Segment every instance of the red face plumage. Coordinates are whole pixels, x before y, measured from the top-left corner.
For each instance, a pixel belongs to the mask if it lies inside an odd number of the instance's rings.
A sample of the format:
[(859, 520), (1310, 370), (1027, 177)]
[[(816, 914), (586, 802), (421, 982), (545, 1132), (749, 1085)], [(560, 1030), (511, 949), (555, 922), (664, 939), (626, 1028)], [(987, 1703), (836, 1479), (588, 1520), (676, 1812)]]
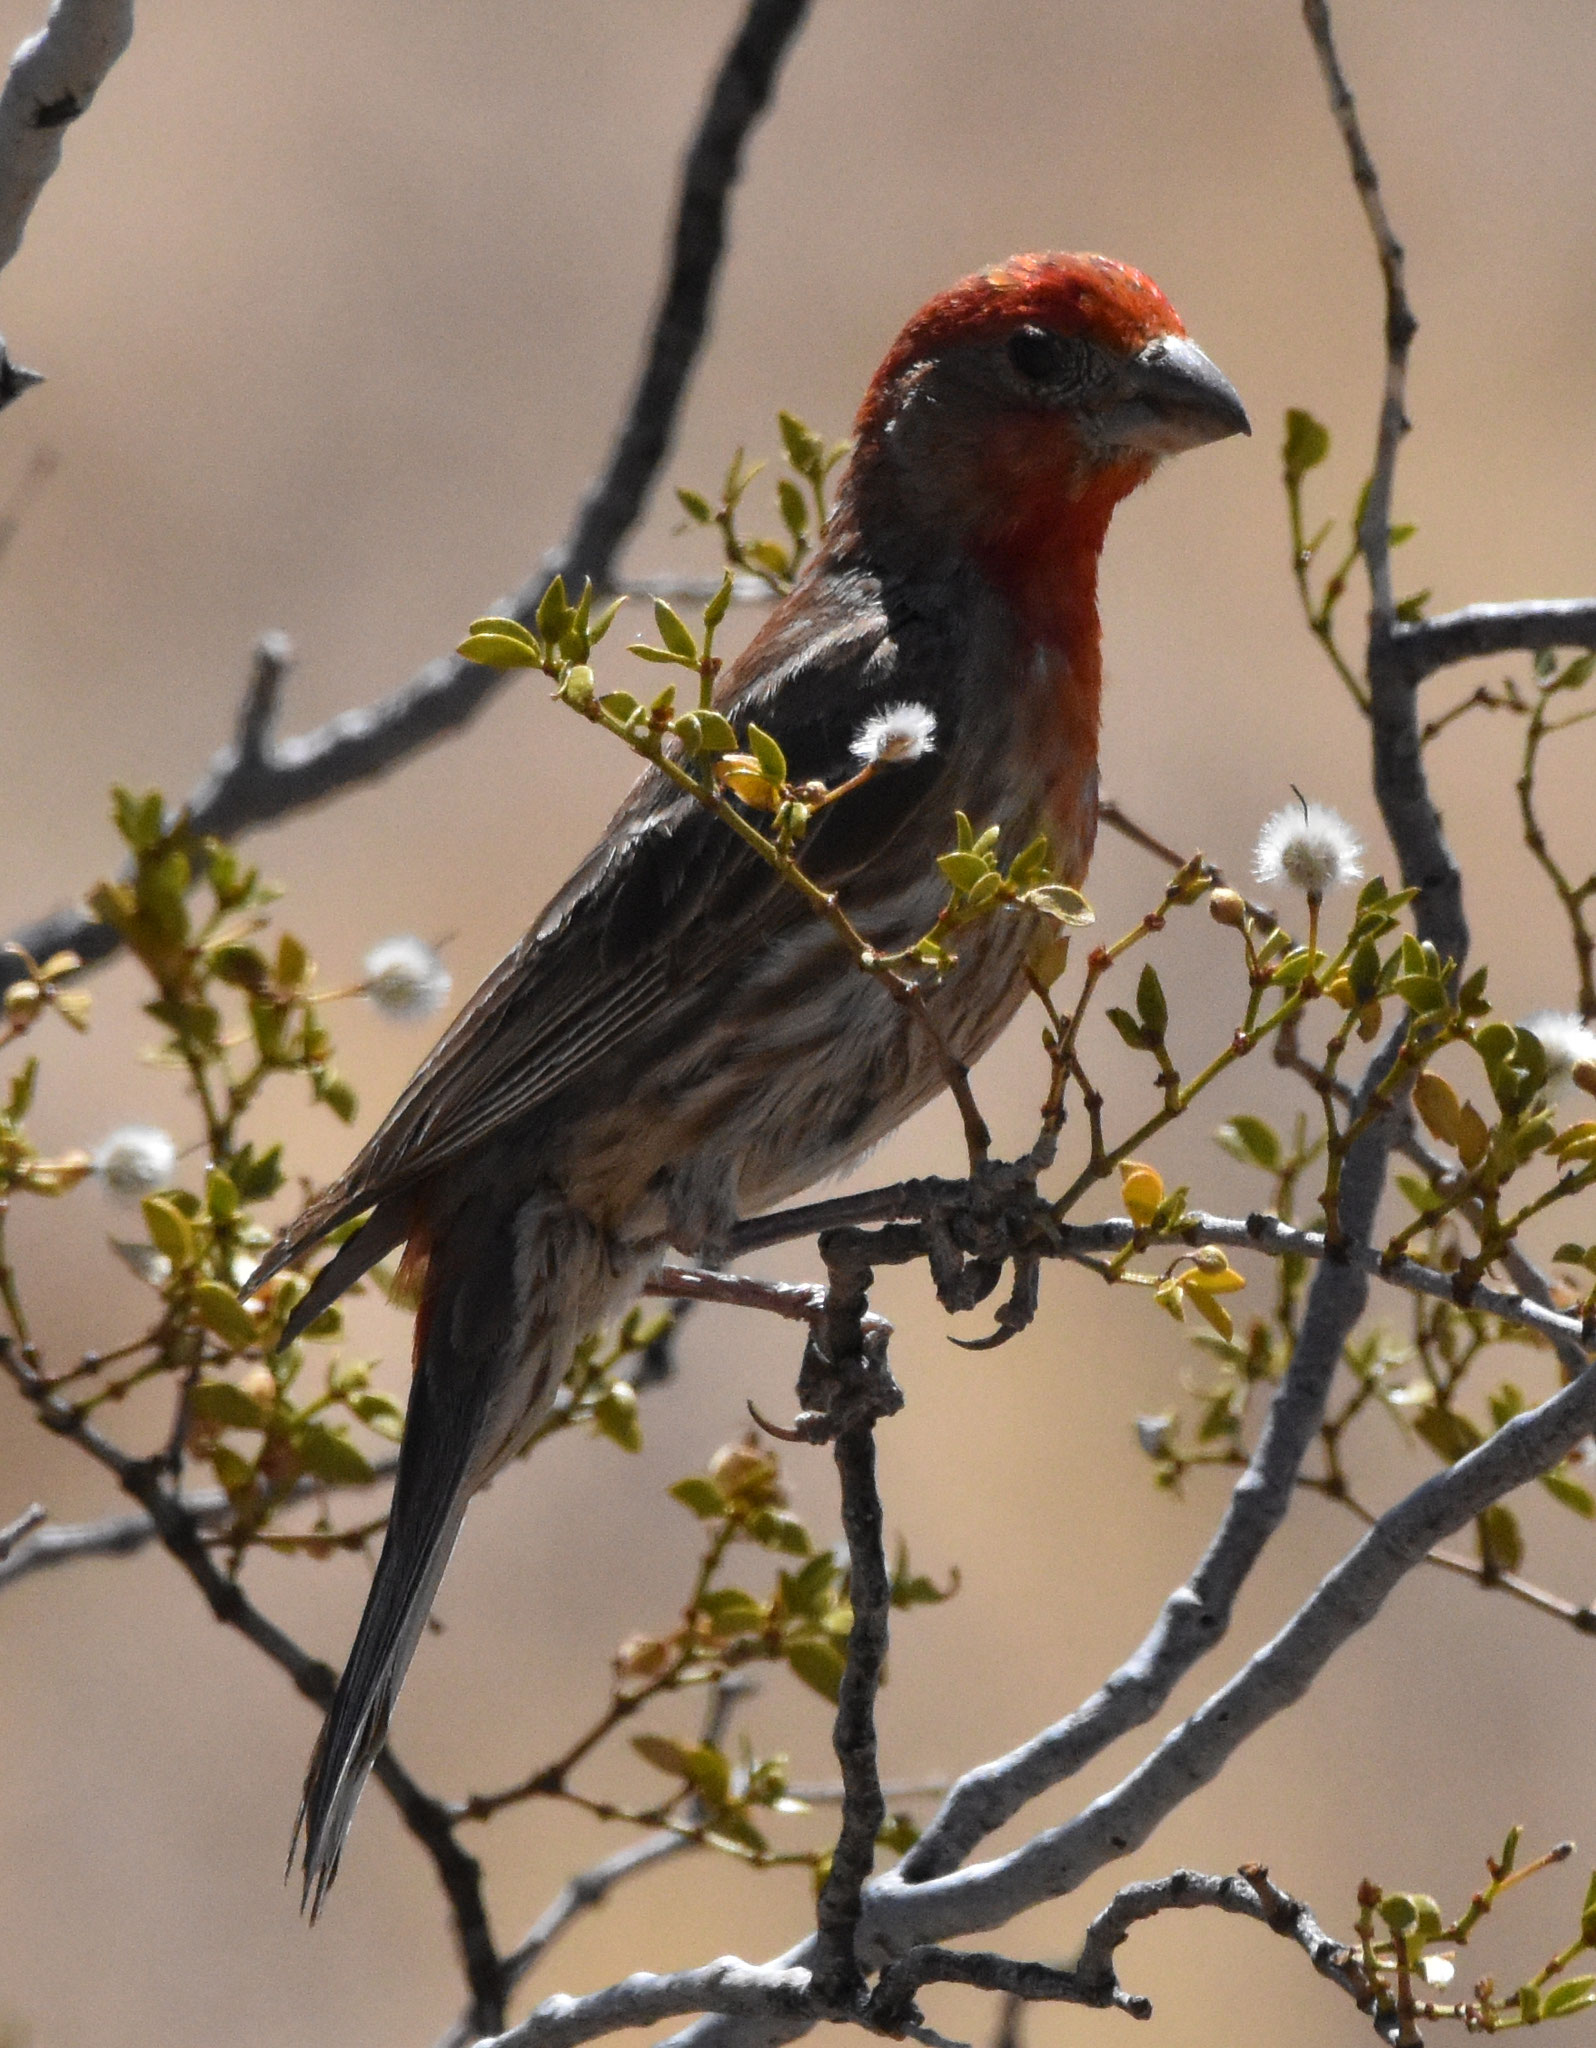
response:
[(1031, 322), (1065, 335), (1085, 335), (1120, 354), (1129, 355), (1159, 336), (1182, 337), (1187, 330), (1173, 307), (1152, 280), (1130, 266), (1097, 254), (1049, 252), (1023, 255), (963, 279), (927, 303), (904, 327), (876, 374), (858, 414), (855, 432), (864, 437), (879, 424), (898, 378), (914, 362), (956, 344), (994, 338)]

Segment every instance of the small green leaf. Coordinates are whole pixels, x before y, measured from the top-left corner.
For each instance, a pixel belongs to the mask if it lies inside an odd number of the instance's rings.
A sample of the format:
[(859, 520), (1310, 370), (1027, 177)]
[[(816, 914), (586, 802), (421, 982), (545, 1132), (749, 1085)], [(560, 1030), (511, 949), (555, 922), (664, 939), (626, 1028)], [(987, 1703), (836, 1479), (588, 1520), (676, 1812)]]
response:
[(807, 1527), (796, 1517), (771, 1508), (762, 1508), (749, 1518), (747, 1525), (749, 1535), (763, 1547), (793, 1556), (808, 1557), (813, 1547)]
[(324, 1066), (317, 1069), (311, 1076), (314, 1098), (323, 1103), (343, 1122), (351, 1123), (358, 1113), (358, 1099), (350, 1083), (332, 1068)]
[(297, 989), (304, 983), (311, 971), (311, 964), (306, 948), (293, 934), (284, 931), (279, 940), (275, 970), (275, 978), (280, 988), (287, 990)]
[(218, 1443), (210, 1451), (209, 1460), (219, 1482), (227, 1493), (235, 1498), (246, 1493), (253, 1484), (253, 1466), (227, 1445)]
[(538, 633), (546, 644), (559, 640), (567, 629), (572, 616), (572, 609), (567, 598), (563, 575), (556, 575), (543, 594), (536, 613), (536, 625)]
[(265, 986), (268, 978), (267, 962), (256, 947), (241, 943), (226, 943), (212, 948), (207, 956), (211, 971), (227, 985), (256, 993)]
[(1547, 1993), (1542, 2006), (1542, 2016), (1547, 2019), (1567, 2015), (1596, 2005), (1596, 1975), (1585, 1975), (1567, 1980)]
[(30, 1111), (34, 1099), (39, 1065), (37, 1057), (30, 1057), (12, 1078), (7, 1095), (6, 1119), (14, 1125), (21, 1123)]
[(833, 1704), (837, 1702), (846, 1665), (845, 1654), (832, 1643), (822, 1639), (806, 1638), (789, 1643), (786, 1650), (787, 1661), (795, 1676)]
[(1137, 1012), (1150, 1040), (1162, 1040), (1168, 1028), (1168, 1005), (1158, 976), (1153, 964), (1149, 962), (1144, 965), (1138, 980), (1136, 998)]
[(571, 666), (559, 685), (558, 696), (573, 708), (585, 714), (591, 707), (597, 694), (594, 672), (588, 665), (581, 663)]
[(662, 645), (667, 652), (682, 660), (696, 664), (698, 657), (697, 643), (690, 630), (671, 606), (662, 598), (657, 598), (654, 603), (656, 624)]
[(783, 1603), (789, 1615), (818, 1617), (827, 1609), (837, 1569), (832, 1553), (828, 1550), (818, 1552), (796, 1573), (781, 1572), (780, 1578)]
[(616, 1381), (605, 1392), (593, 1408), (593, 1422), (600, 1433), (627, 1451), (636, 1452), (641, 1450), (643, 1441), (635, 1389), (628, 1382)]
[(205, 1280), (197, 1283), (192, 1296), (195, 1311), (206, 1327), (226, 1344), (236, 1349), (248, 1348), (258, 1340), (258, 1333), (254, 1320), (230, 1288), (214, 1281)]
[(1445, 1008), (1448, 1000), (1446, 987), (1438, 977), (1421, 974), (1399, 976), (1393, 986), (1393, 992), (1401, 998), (1417, 1016), (1430, 1015)]
[(348, 1405), (361, 1421), (378, 1434), (394, 1442), (402, 1440), (404, 1425), (404, 1412), (397, 1402), (380, 1390), (372, 1389), (350, 1396)]
[(791, 479), (783, 477), (777, 483), (778, 508), (784, 525), (796, 543), (805, 539), (808, 525), (808, 506), (801, 490)]
[(190, 1414), (195, 1418), (218, 1426), (260, 1431), (269, 1426), (269, 1412), (237, 1386), (225, 1380), (200, 1380), (189, 1392), (188, 1405)]
[(470, 635), (488, 634), (517, 641), (531, 652), (535, 660), (541, 659), (541, 648), (523, 623), (511, 617), (490, 614), (472, 621), (468, 629)]
[(1555, 1469), (1541, 1476), (1541, 1484), (1561, 1504), (1587, 1519), (1596, 1519), (1596, 1496), (1561, 1470)]
[(729, 752), (738, 750), (737, 736), (730, 722), (720, 714), (711, 710), (702, 710), (697, 713), (703, 745), (708, 751)]
[(806, 477), (817, 471), (824, 459), (824, 449), (820, 438), (802, 421), (790, 413), (781, 410), (778, 414), (778, 424), (787, 458), (793, 468)]
[(1399, 1173), (1394, 1176), (1397, 1185), (1416, 1210), (1426, 1214), (1442, 1206), (1442, 1198), (1428, 1183), (1415, 1175)]
[(966, 893), (991, 871), (988, 864), (981, 856), (969, 851), (957, 851), (938, 856), (937, 865), (950, 886), (960, 893)]
[(709, 1807), (718, 1810), (726, 1805), (730, 1791), (730, 1765), (724, 1754), (710, 1744), (701, 1743), (684, 1750), (682, 1760), (686, 1776)]
[(458, 645), (456, 652), (465, 659), (479, 665), (502, 670), (539, 666), (539, 657), (525, 640), (511, 638), (501, 634), (473, 633)]
[(684, 1779), (689, 1777), (687, 1762), (688, 1752), (687, 1746), (671, 1738), (646, 1732), (632, 1738), (632, 1747), (645, 1761), (669, 1775)]
[(1382, 1919), (1393, 1934), (1401, 1934), (1415, 1927), (1419, 1918), (1417, 1905), (1412, 1897), (1402, 1892), (1389, 1892), (1382, 1897), (1376, 1909)]
[(721, 1494), (712, 1481), (705, 1477), (689, 1476), (678, 1481), (667, 1489), (669, 1494), (702, 1520), (718, 1519), (726, 1513), (726, 1504)]
[(1221, 1125), (1215, 1134), (1216, 1143), (1231, 1157), (1269, 1172), (1277, 1172), (1283, 1155), (1279, 1136), (1268, 1123), (1253, 1115), (1241, 1113)]
[(1413, 1893), (1412, 1897), (1418, 1918), (1417, 1932), (1425, 1942), (1440, 1940), (1442, 1935), (1443, 1923), (1438, 1903), (1431, 1895)]
[(1453, 1463), (1478, 1447), (1483, 1440), (1482, 1434), (1475, 1424), (1455, 1410), (1431, 1404), (1418, 1413), (1414, 1421), (1415, 1432), (1448, 1463)]
[(598, 615), (591, 623), (587, 630), (587, 638), (590, 646), (596, 646), (607, 634), (621, 609), (628, 600), (623, 594), (615, 598)]
[(1323, 463), (1329, 453), (1331, 442), (1329, 431), (1312, 414), (1292, 407), (1285, 415), (1285, 436), (1282, 449), (1282, 457), (1286, 477), (1289, 483), (1298, 483), (1307, 472)]
[(678, 502), (691, 520), (699, 524), (710, 524), (714, 516), (712, 508), (707, 500), (699, 493), (679, 487), (676, 492)]
[(117, 829), (130, 848), (136, 852), (148, 851), (158, 843), (162, 833), (164, 821), (164, 805), (159, 791), (150, 791), (139, 797), (121, 786), (115, 786), (112, 792), (114, 817)]
[(1061, 883), (1045, 883), (1029, 889), (1023, 899), (1027, 906), (1048, 916), (1063, 925), (1073, 927), (1087, 926), (1095, 922), (1095, 913), (1087, 899), (1077, 890)]
[(718, 1634), (723, 1636), (760, 1631), (767, 1621), (766, 1609), (748, 1592), (739, 1588), (724, 1588), (710, 1591), (702, 1596), (698, 1604), (700, 1612), (708, 1616)]
[(281, 1160), (282, 1148), (279, 1144), (257, 1157), (252, 1146), (246, 1146), (231, 1158), (231, 1176), (243, 1200), (251, 1202), (267, 1200), (281, 1188), (284, 1176)]
[(187, 1218), (165, 1196), (149, 1196), (144, 1198), (141, 1207), (151, 1241), (171, 1262), (175, 1270), (193, 1265), (196, 1255), (195, 1237)]
[(295, 1446), (307, 1471), (331, 1484), (358, 1484), (370, 1481), (374, 1475), (369, 1461), (347, 1436), (318, 1422), (306, 1423), (295, 1435)]
[(1114, 1027), (1126, 1045), (1133, 1050), (1144, 1051), (1150, 1049), (1148, 1037), (1141, 1023), (1126, 1010), (1119, 1007), (1110, 1007), (1106, 1013), (1108, 1020)]
[(767, 1838), (748, 1818), (745, 1812), (734, 1804), (719, 1807), (708, 1826), (707, 1831), (711, 1839), (732, 1844), (762, 1854), (770, 1847)]
[(788, 766), (783, 752), (776, 739), (751, 722), (747, 729), (748, 746), (758, 763), (761, 774), (774, 785), (780, 786), (788, 780)]
[(1516, 1572), (1523, 1562), (1524, 1543), (1517, 1517), (1499, 1502), (1491, 1505), (1477, 1518), (1476, 1527), (1482, 1563), (1490, 1570)]
[(707, 633), (721, 624), (729, 608), (734, 589), (734, 578), (729, 570), (724, 572), (721, 584), (704, 608), (703, 621)]

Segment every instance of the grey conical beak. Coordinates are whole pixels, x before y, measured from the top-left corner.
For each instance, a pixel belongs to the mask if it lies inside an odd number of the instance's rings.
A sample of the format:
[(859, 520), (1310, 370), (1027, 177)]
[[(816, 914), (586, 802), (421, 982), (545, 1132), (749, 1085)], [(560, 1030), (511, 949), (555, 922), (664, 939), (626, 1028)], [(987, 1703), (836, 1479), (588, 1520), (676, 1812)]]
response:
[(1098, 421), (1099, 432), (1116, 444), (1158, 454), (1177, 453), (1237, 434), (1250, 435), (1250, 421), (1233, 385), (1195, 343), (1184, 337), (1159, 337), (1126, 362), (1120, 388)]

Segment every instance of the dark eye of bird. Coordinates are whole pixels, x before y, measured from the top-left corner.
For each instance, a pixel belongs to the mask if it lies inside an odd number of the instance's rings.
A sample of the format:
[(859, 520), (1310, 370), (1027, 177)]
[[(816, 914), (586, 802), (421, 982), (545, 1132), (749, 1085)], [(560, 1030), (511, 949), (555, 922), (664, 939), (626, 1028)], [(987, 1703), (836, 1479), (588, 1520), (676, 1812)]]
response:
[(1014, 367), (1028, 382), (1073, 384), (1080, 382), (1085, 374), (1085, 344), (1068, 340), (1043, 327), (1027, 326), (1016, 330), (1007, 343), (1008, 356)]

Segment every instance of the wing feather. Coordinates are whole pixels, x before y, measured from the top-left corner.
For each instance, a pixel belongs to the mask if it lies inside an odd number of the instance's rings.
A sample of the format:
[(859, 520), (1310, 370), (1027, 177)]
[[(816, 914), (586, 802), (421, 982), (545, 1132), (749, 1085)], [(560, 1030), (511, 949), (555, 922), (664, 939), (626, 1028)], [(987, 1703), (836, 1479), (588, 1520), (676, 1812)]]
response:
[[(639, 1042), (681, 1026), (711, 994), (743, 934), (767, 936), (809, 915), (801, 902), (721, 823), (654, 771), (648, 771), (588, 860), (455, 1020), (346, 1173), (306, 1209), (255, 1276), (257, 1284), (342, 1221), (418, 1185)], [(817, 632), (814, 586), (804, 610), (791, 598), (775, 612), (728, 677), (722, 706), (769, 727), (784, 747), (794, 779), (840, 780), (852, 769), (848, 745), (865, 716), (902, 696), (897, 640), (906, 622), (890, 620), (873, 577), (832, 577), (829, 626)], [(945, 621), (936, 623), (939, 659), (912, 661), (917, 697), (931, 701), (940, 726), (935, 756), (890, 772), (822, 815), (805, 847), (805, 866), (827, 886), (835, 886), (880, 852), (928, 802), (949, 813), (946, 763), (957, 715), (957, 694), (920, 685), (953, 669)]]

